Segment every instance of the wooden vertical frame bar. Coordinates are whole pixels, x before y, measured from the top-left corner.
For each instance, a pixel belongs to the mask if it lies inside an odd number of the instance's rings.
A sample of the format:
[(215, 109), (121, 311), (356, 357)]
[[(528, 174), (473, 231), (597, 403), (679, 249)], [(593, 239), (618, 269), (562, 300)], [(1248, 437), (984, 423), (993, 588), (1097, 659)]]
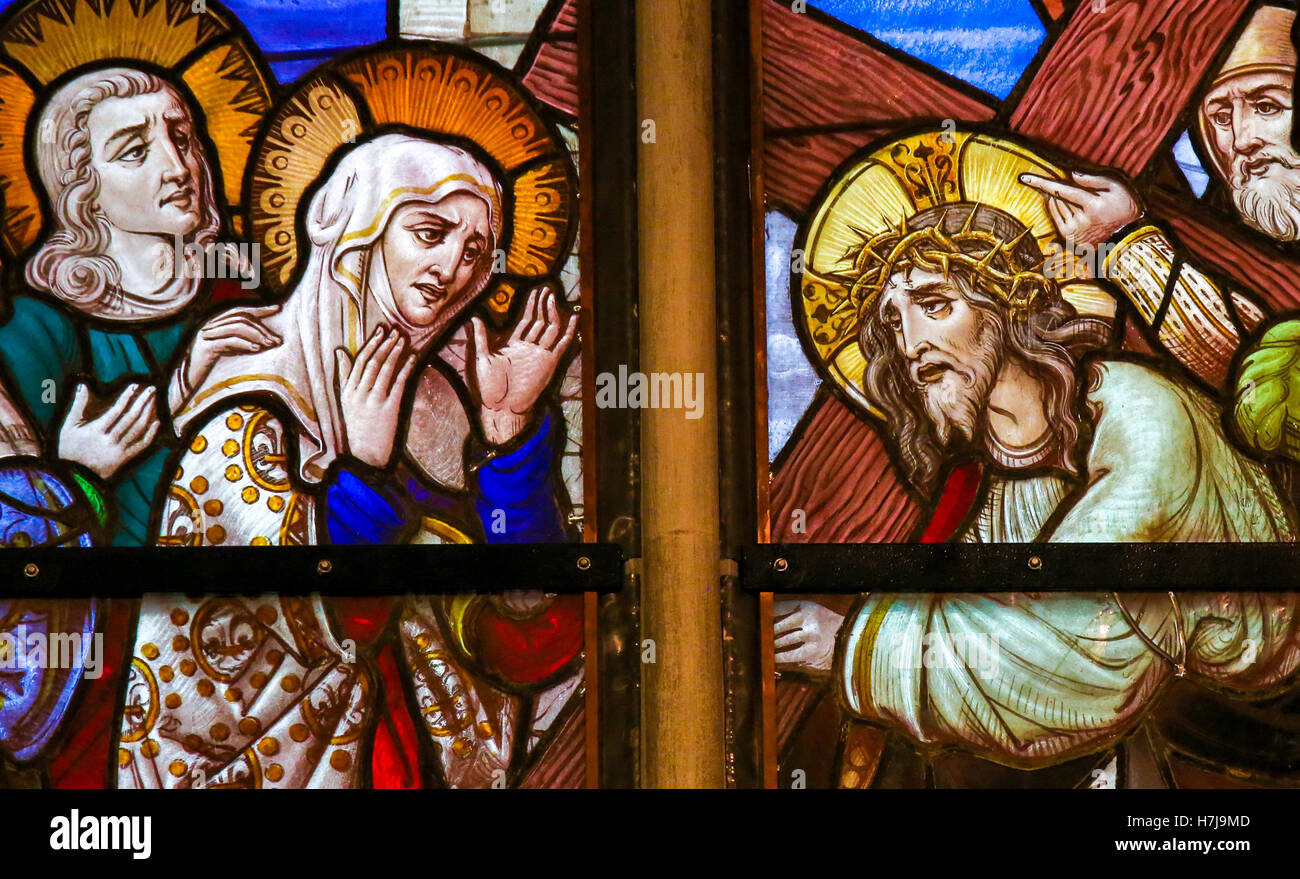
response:
[(642, 419), (646, 588), (643, 593), (644, 634), (656, 642), (656, 661), (643, 666), (644, 787), (715, 788), (724, 783), (724, 738), (721, 615), (718, 581), (718, 461), (716, 407), (717, 354), (712, 333), (716, 325), (714, 247), (714, 195), (710, 0), (642, 3), (637, 16), (638, 99), (643, 135), (639, 156), (642, 371), (703, 378), (701, 418), (688, 418), (680, 408), (645, 409)]
[(760, 672), (762, 680), (762, 759), (764, 788), (773, 789), (777, 787), (778, 767), (775, 685), (776, 678), (775, 667), (774, 638), (767, 636), (774, 628), (774, 594), (770, 592), (760, 593), (759, 625), (760, 629), (761, 661)]
[(585, 785), (588, 789), (598, 789), (600, 785), (600, 685), (598, 656), (599, 634), (599, 612), (596, 593), (588, 592), (584, 594), (584, 643), (585, 727), (584, 733)]
[[(594, 396), (587, 391), (594, 387), (595, 362), (593, 322), (592, 199), (582, 198), (579, 204), (579, 273), (580, 277), (582, 382), (584, 387), (582, 454), (584, 507), (583, 542), (598, 541), (596, 525), (595, 463), (598, 458)], [(585, 781), (588, 788), (600, 788), (600, 682), (598, 657), (599, 643), (598, 607), (595, 594), (585, 593), (584, 603), (585, 759)], [(578, 105), (579, 179), (588, 188), (592, 182), (592, 72), (590, 55), (592, 43), (591, 0), (578, 0)]]
[[(766, 274), (765, 223), (766, 194), (763, 169), (765, 131), (763, 85), (763, 0), (749, 0), (749, 35), (751, 50), (751, 98), (752, 102), (750, 160), (753, 170), (751, 191), (753, 252), (751, 300), (754, 308), (755, 356), (755, 485), (757, 512), (757, 542), (768, 543), (771, 539), (770, 498), (771, 471), (768, 447), (768, 415), (766, 337)], [(765, 788), (776, 788), (778, 767), (776, 723), (774, 646), (772, 636), (774, 594), (763, 592), (760, 596), (759, 635), (761, 649), (762, 749), (763, 783)]]
[(754, 349), (754, 446), (758, 541), (766, 543), (771, 539), (770, 504), (769, 495), (771, 472), (768, 450), (768, 401), (766, 335), (766, 252), (765, 248), (766, 198), (764, 171), (764, 143), (765, 135), (763, 81), (763, 0), (749, 0), (749, 39), (751, 63), (750, 82), (750, 166), (752, 170), (750, 191), (752, 246), (752, 285), (750, 299), (753, 310), (755, 344)]
[[(581, 317), (580, 321), (582, 376), (585, 390), (593, 389), (596, 363), (594, 312), (593, 198), (581, 198), (579, 206), (580, 221), (579, 258)], [(579, 155), (579, 177), (585, 187), (594, 171), (592, 155), (594, 144), (593, 128), (591, 47), (592, 43), (591, 0), (579, 0), (578, 9), (579, 106), (578, 123)], [(583, 491), (584, 501), (583, 542), (596, 542), (599, 538), (594, 512), (597, 507), (596, 483), (595, 478), (598, 446), (594, 394), (584, 393), (583, 424)]]

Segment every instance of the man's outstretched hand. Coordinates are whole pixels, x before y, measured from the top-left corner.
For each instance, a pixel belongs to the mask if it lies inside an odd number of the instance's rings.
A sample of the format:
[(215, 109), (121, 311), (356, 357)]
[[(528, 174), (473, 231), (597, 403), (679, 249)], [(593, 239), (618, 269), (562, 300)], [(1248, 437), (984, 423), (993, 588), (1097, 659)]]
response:
[(805, 600), (778, 601), (774, 605), (774, 643), (776, 664), (780, 669), (800, 672), (815, 677), (829, 674), (832, 670), (837, 637), (844, 620), (843, 616), (816, 602)]
[(1074, 246), (1087, 245), (1095, 250), (1111, 240), (1117, 232), (1138, 219), (1143, 212), (1136, 196), (1121, 179), (1075, 172), (1071, 174), (1073, 182), (1060, 181), (1031, 174), (1020, 175), (1020, 182), (1044, 194), (1049, 214), (1062, 238)]

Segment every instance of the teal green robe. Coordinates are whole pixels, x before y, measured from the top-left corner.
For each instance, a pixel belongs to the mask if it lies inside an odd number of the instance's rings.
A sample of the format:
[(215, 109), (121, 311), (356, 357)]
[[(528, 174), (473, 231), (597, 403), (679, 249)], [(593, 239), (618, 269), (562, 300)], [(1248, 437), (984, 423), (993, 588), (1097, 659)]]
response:
[[(0, 362), (6, 372), (11, 393), (15, 393), (42, 433), (44, 453), (52, 457), (56, 452), (61, 417), (75, 388), (77, 374), (108, 386), (125, 376), (155, 385), (165, 408), (173, 356), (190, 331), (190, 321), (182, 316), (141, 329), (92, 321), (82, 314), (53, 301), (22, 294), (13, 300), (13, 315), (0, 330)], [(169, 451), (163, 444), (165, 426), (151, 448), (120, 469), (109, 483), (109, 495), (116, 519), (110, 542), (119, 546), (143, 546), (149, 538), (150, 513), (159, 487), (163, 483)], [(93, 393), (104, 392), (91, 382)]]

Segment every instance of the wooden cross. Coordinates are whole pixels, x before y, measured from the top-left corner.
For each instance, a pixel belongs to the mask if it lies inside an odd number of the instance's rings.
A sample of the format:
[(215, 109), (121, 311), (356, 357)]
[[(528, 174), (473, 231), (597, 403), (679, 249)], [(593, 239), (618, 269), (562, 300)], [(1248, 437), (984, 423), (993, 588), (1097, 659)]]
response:
[(547, 13), (554, 9), (554, 15), (550, 22), (540, 19), (533, 38), (522, 54), (516, 66), (516, 71), (522, 75), (524, 83), (538, 99), (575, 120), (579, 116), (577, 27), (578, 23), (578, 0), (565, 0), (557, 9), (554, 2), (548, 4)]

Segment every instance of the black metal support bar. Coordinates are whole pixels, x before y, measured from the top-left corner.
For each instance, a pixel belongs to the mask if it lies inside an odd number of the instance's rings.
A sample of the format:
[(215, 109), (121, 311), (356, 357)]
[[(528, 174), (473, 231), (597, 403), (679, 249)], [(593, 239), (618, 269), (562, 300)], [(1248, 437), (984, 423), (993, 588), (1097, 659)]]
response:
[(48, 548), (37, 550), (7, 550), (0, 554), (0, 594), (24, 598), (136, 597), (149, 592), (174, 592), (192, 594), (245, 594), (270, 590), (279, 594), (370, 595), (432, 594), (530, 589), (553, 593), (616, 592), (622, 587), (623, 552), (618, 545), (603, 544), (516, 544), (492, 545), (243, 547), (165, 548)]
[(873, 592), (910, 593), (956, 593), (1143, 591), (1220, 592), (1300, 591), (1300, 546), (1293, 544), (1238, 543), (1090, 544), (771, 544), (747, 546), (742, 552), (741, 579), (746, 591), (821, 594)]

